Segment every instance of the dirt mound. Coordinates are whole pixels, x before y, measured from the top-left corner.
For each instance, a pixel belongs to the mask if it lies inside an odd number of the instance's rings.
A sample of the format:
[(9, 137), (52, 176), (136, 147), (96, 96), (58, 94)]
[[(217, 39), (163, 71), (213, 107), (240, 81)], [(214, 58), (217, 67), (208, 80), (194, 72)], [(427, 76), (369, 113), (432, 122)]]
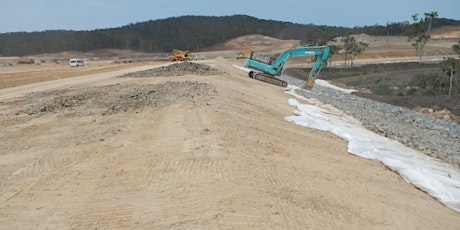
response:
[[(362, 42), (368, 44), (368, 46), (362, 54), (357, 58), (372, 58), (413, 57), (417, 57), (415, 50), (412, 46), (412, 42), (409, 42), (407, 36), (373, 36), (366, 34), (354, 34), (353, 36), (358, 42)], [(431, 33), (431, 40), (426, 45), (424, 51), (425, 57), (430, 56), (440, 56), (453, 55), (452, 46), (453, 45), (457, 44), (460, 37), (460, 26), (446, 26), (433, 30)], [(343, 44), (342, 37), (335, 37), (334, 42), (330, 42), (329, 45), (335, 45), (340, 46)], [(340, 55), (336, 55), (334, 59), (341, 59)]]
[[(91, 87), (84, 90), (80, 89), (33, 93), (26, 95), (23, 103), (25, 108), (21, 112), (31, 115), (36, 114), (50, 113), (62, 111), (72, 111), (78, 114), (113, 114), (121, 111), (136, 110), (141, 110), (146, 107), (162, 108), (174, 102), (179, 102), (187, 100), (194, 102), (195, 99), (203, 95), (211, 95), (215, 93), (212, 87), (204, 83), (186, 81), (184, 82), (167, 82), (160, 84), (148, 85), (126, 84), (120, 84), (98, 87)], [(144, 77), (167, 76), (179, 76), (187, 74), (202, 75), (210, 75), (222, 73), (222, 72), (207, 65), (189, 62), (183, 62), (143, 71), (126, 74), (120, 77)]]
[(162, 108), (173, 103), (188, 101), (193, 102), (203, 96), (210, 96), (216, 93), (213, 87), (205, 83), (186, 81), (184, 82), (167, 82), (160, 84), (149, 85), (127, 84), (120, 84), (82, 89), (52, 91), (33, 93), (26, 95), (22, 102), (25, 109), (15, 114), (24, 113), (31, 115), (41, 115), (47, 113), (56, 113), (65, 111), (79, 115), (108, 114), (114, 114), (119, 112), (136, 111), (142, 110), (146, 107)]
[(456, 39), (460, 38), (460, 26), (444, 26), (440, 28), (433, 29), (430, 36), (431, 36), (432, 39)]
[(230, 50), (242, 50), (242, 49), (254, 47), (257, 52), (279, 52), (300, 45), (300, 40), (282, 40), (267, 36), (256, 34), (247, 35), (236, 38), (220, 44), (215, 45), (211, 47), (202, 50), (205, 51)]
[(94, 57), (125, 57), (142, 56), (147, 55), (147, 53), (136, 51), (130, 50), (114, 49), (110, 49), (106, 48), (108, 49), (91, 50), (93, 51), (84, 52), (74, 51), (69, 51), (54, 53), (48, 53), (36, 55), (31, 55), (31, 57), (34, 57), (44, 59), (52, 59), (50, 58), (59, 59), (66, 59), (80, 57), (89, 57), (87, 58)]
[(188, 74), (203, 75), (210, 75), (223, 74), (222, 72), (208, 65), (191, 62), (181, 62), (179, 63), (175, 63), (171, 65), (159, 67), (154, 69), (142, 71), (134, 73), (127, 74), (121, 77), (143, 77), (164, 76), (179, 76)]

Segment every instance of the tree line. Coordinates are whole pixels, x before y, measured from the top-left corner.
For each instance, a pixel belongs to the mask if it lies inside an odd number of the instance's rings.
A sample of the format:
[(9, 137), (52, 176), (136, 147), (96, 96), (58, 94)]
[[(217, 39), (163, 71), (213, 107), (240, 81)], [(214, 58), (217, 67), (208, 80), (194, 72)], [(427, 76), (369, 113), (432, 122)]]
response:
[[(264, 20), (245, 15), (219, 16), (185, 16), (135, 23), (115, 28), (86, 31), (56, 30), (33, 32), (16, 32), (0, 34), (0, 56), (18, 56), (67, 51), (79, 51), (83, 52), (106, 48), (127, 49), (145, 52), (170, 52), (174, 49), (195, 50), (195, 51), (241, 36), (251, 34), (260, 34), (280, 39), (291, 39), (300, 40), (305, 44), (323, 44), (327, 41), (348, 33), (356, 34), (361, 33), (384, 36), (404, 35), (410, 26), (410, 22), (392, 23), (385, 25), (379, 25), (349, 28), (332, 26), (293, 23), (271, 20)], [(433, 24), (433, 28), (445, 25), (460, 25), (460, 21), (445, 19), (437, 19)]]

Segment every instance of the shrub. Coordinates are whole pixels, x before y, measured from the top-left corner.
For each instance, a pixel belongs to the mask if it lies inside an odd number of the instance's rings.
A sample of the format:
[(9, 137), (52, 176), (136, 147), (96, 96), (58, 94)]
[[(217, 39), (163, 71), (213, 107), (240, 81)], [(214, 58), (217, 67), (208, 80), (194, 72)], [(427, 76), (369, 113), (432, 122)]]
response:
[(393, 90), (392, 90), (390, 85), (388, 84), (379, 84), (381, 85), (377, 85), (373, 90), (374, 94), (381, 95), (391, 95), (393, 94)]

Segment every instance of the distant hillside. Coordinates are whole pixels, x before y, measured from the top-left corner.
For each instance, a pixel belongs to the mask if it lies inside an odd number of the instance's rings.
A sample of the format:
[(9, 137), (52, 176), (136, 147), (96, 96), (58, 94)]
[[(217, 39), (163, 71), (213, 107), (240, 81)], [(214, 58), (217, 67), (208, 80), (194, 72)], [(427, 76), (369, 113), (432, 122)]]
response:
[[(350, 28), (308, 24), (300, 24), (270, 20), (264, 20), (244, 15), (233, 15), (220, 17), (198, 16), (183, 16), (137, 23), (116, 28), (87, 31), (74, 31), (58, 30), (38, 32), (20, 32), (0, 34), (0, 56), (18, 56), (69, 51), (78, 51), (85, 52), (93, 50), (109, 48), (116, 49), (127, 49), (145, 52), (170, 52), (174, 49), (197, 50), (212, 46), (240, 36), (251, 34), (259, 34), (285, 40), (299, 40), (309, 44), (322, 44), (326, 41), (344, 34), (349, 31), (353, 33), (363, 33), (384, 36), (403, 35), (410, 24), (406, 23), (398, 23), (388, 24), (384, 26), (380, 25)], [(445, 19), (438, 19), (433, 27), (445, 25), (460, 25), (460, 21)]]

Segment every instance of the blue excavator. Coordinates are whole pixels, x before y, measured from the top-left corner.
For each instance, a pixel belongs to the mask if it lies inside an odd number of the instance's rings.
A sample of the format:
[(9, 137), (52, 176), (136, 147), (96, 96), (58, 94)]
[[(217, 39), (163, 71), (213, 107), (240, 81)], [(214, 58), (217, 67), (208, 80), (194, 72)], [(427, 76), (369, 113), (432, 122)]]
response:
[(309, 88), (313, 87), (314, 82), (316, 78), (319, 74), (321, 70), (326, 64), (326, 59), (328, 58), (330, 49), (328, 46), (308, 46), (304, 47), (298, 47), (287, 50), (282, 53), (276, 58), (272, 58), (267, 62), (262, 61), (254, 58), (254, 52), (251, 52), (250, 57), (246, 60), (244, 65), (249, 68), (254, 69), (249, 72), (249, 77), (265, 82), (283, 87), (287, 87), (287, 82), (280, 79), (274, 76), (280, 76), (285, 63), (288, 59), (292, 57), (307, 56), (315, 56), (316, 58), (315, 64), (313, 66), (306, 82), (306, 87)]

